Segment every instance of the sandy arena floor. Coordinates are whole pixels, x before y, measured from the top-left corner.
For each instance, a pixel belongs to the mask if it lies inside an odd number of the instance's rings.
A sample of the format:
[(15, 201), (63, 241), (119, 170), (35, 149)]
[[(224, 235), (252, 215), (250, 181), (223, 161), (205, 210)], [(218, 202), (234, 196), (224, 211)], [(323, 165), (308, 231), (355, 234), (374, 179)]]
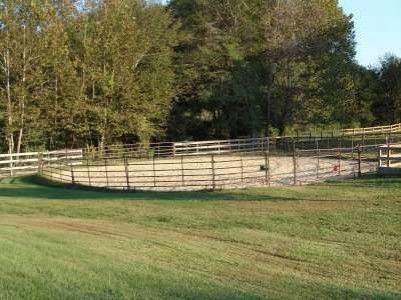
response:
[[(242, 188), (247, 187), (289, 185), (296, 183), (300, 185), (342, 176), (355, 176), (358, 171), (358, 162), (354, 160), (341, 160), (333, 158), (301, 157), (296, 158), (296, 168), (294, 168), (294, 158), (289, 156), (270, 157), (266, 164), (265, 156), (216, 155), (213, 162), (211, 156), (189, 157), (180, 157), (151, 160), (140, 160), (131, 161), (125, 166), (123, 161), (108, 161), (106, 166), (103, 161), (98, 163), (100, 165), (83, 165), (77, 166), (45, 169), (44, 176), (53, 180), (79, 184), (89, 186), (122, 189), (164, 191), (174, 190), (179, 191), (192, 190)], [(361, 167), (363, 173), (375, 171), (378, 163), (363, 161)], [(296, 177), (294, 181), (294, 173), (296, 169)]]

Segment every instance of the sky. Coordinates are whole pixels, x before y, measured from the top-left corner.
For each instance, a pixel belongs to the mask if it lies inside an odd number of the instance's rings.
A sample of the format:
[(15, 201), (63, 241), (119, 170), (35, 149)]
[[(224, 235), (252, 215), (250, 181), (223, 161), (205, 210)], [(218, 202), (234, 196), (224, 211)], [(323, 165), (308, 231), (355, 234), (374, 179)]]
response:
[(343, 8), (346, 14), (354, 14), (354, 18), (357, 48), (357, 61), (361, 64), (367, 66), (371, 65), (375, 66), (386, 53), (391, 53), (401, 57), (401, 0), (339, 0), (340, 4)]

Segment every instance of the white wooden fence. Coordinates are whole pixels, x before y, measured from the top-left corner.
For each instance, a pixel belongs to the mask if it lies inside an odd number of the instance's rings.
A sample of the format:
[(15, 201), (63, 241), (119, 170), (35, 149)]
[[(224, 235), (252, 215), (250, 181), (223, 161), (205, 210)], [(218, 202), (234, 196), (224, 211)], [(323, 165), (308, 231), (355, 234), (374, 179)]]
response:
[(381, 167), (394, 168), (401, 168), (401, 144), (390, 144), (388, 145), (384, 145), (380, 147), (379, 151), (379, 166)]
[(174, 156), (189, 155), (216, 154), (228, 153), (237, 152), (248, 152), (263, 151), (267, 149), (267, 143), (269, 143), (269, 138), (251, 138), (249, 139), (242, 139), (220, 140), (207, 141), (185, 142), (178, 142), (174, 143), (173, 148), (174, 146), (173, 154)]
[(70, 149), (66, 150), (49, 151), (39, 152), (33, 152), (5, 154), (0, 154), (0, 176), (10, 176), (21, 174), (25, 174), (34, 173), (38, 171), (42, 166), (58, 162), (61, 160), (72, 160), (78, 161), (83, 159), (83, 153), (82, 149)]
[(189, 155), (205, 155), (220, 154), (236, 152), (250, 152), (271, 150), (292, 151), (294, 147), (301, 150), (316, 148), (316, 146), (328, 148), (348, 147), (353, 148), (358, 145), (362, 146), (371, 145), (378, 145), (386, 143), (388, 138), (396, 136), (401, 136), (401, 124), (393, 125), (361, 128), (316, 132), (298, 132), (293, 136), (264, 137), (260, 138), (247, 138), (220, 140), (198, 141), (164, 142), (144, 144), (138, 143), (132, 144), (108, 145), (104, 148), (89, 148), (84, 151), (84, 156), (92, 159), (105, 158), (103, 159), (134, 158), (146, 158), (157, 157), (155, 158)]
[(187, 155), (218, 154), (233, 152), (246, 152), (263, 151), (278, 147), (288, 150), (293, 147), (301, 149), (305, 146), (314, 148), (314, 144), (319, 143), (323, 145), (328, 141), (328, 145), (323, 147), (329, 148), (342, 147), (342, 143), (352, 143), (348, 146), (353, 147), (359, 144), (363, 146), (383, 144), (388, 138), (401, 135), (401, 124), (394, 125), (351, 129), (346, 129), (336, 132), (325, 132), (324, 134), (314, 135), (311, 133), (303, 133), (296, 136), (286, 136), (242, 139), (199, 141), (177, 142), (173, 143), (172, 148), (172, 155), (175, 156)]
[(388, 133), (394, 133), (401, 132), (401, 123), (397, 124), (384, 126), (368, 127), (362, 128), (344, 129), (340, 131), (345, 135), (354, 135), (367, 134)]

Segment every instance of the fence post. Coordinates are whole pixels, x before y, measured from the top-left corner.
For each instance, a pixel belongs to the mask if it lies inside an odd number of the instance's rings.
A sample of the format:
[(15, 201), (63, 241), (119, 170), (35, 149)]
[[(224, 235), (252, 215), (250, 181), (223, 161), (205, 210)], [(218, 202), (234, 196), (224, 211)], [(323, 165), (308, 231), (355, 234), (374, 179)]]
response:
[(269, 153), (269, 149), (264, 152), (265, 164), (265, 184), (268, 186), (270, 186), (270, 164)]
[(378, 166), (377, 171), (379, 172), (381, 165), (381, 149), (380, 144), (377, 149), (378, 149), (377, 153), (378, 157)]
[(13, 154), (11, 150), (9, 153), (10, 154), (9, 159), (10, 157), (10, 176), (13, 176)]
[(71, 178), (71, 183), (74, 184), (75, 184), (75, 180), (73, 166), (70, 162), (70, 166)]
[(296, 152), (295, 143), (293, 143), (293, 167), (294, 175), (293, 173), (294, 177), (294, 185), (298, 184), (297, 183), (297, 161), (296, 157), (297, 153)]
[(340, 135), (339, 148), (339, 158), (338, 171), (339, 177), (341, 174), (341, 168), (342, 152), (342, 138)]
[[(59, 181), (62, 182), (63, 182), (62, 175), (62, 173), (61, 166), (62, 162), (60, 158), (58, 161), (58, 171)], [(51, 177), (53, 180), (53, 176), (51, 173)], [(64, 169), (63, 171), (63, 176), (64, 174)], [(67, 164), (68, 167), (67, 161), (65, 164)], [(57, 171), (57, 167), (56, 165), (56, 169)]]
[(109, 187), (109, 181), (108, 172), (107, 163), (107, 159), (105, 158), (104, 160), (104, 164), (106, 176), (106, 187)]
[(352, 135), (351, 138), (351, 158), (353, 161), (354, 157), (354, 135)]
[(243, 156), (241, 152), (238, 153), (238, 154), (240, 158), (240, 169), (241, 181), (241, 185), (243, 189), (244, 187), (244, 171), (243, 167), (244, 169), (243, 162)]
[(40, 152), (38, 154), (38, 172), (42, 177), (43, 175), (43, 154), (44, 153)]
[(270, 163), (270, 138), (267, 138), (268, 143), (267, 144), (267, 163), (268, 179), (268, 186), (271, 186), (271, 180)]
[(362, 151), (364, 151), (365, 143), (365, 137), (366, 139), (365, 134), (365, 129), (363, 129), (362, 144), (363, 147)]
[(183, 156), (179, 157), (181, 158), (181, 182), (182, 186), (185, 186), (185, 181), (184, 166), (184, 158)]
[(213, 153), (211, 156), (212, 173), (212, 187), (214, 191), (216, 187), (215, 178), (215, 157)]
[(152, 160), (153, 176), (153, 184), (155, 188), (156, 186), (156, 166), (155, 157), (153, 156)]
[(67, 163), (68, 166), (69, 163), (68, 150), (66, 145), (65, 154), (65, 159)]
[(91, 177), (90, 172), (91, 174), (89, 163), (89, 159), (87, 156), (86, 162), (87, 170), (88, 180), (89, 186), (92, 186), (91, 181)]
[(386, 164), (389, 169), (390, 166), (390, 153), (391, 155), (390, 150), (390, 138), (388, 135), (387, 140), (387, 162)]
[(126, 184), (128, 191), (130, 188), (129, 172), (128, 165), (128, 161), (126, 157), (125, 156), (124, 154), (124, 164), (125, 172), (126, 180)]
[(361, 168), (361, 147), (362, 146), (358, 145), (358, 177), (361, 177), (362, 173)]
[(319, 145), (317, 142), (317, 166), (316, 177), (319, 178), (320, 166), (320, 152)]

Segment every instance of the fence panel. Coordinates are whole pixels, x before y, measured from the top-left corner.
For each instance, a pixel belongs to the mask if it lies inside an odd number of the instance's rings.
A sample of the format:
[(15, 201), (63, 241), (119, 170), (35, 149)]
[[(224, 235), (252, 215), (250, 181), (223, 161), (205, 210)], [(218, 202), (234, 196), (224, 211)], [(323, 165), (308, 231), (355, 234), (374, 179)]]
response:
[(75, 150), (69, 150), (23, 153), (16, 155), (4, 154), (0, 155), (0, 167), (10, 174), (20, 169), (35, 173), (39, 170), (44, 177), (55, 181), (97, 187), (119, 189), (164, 191), (173, 190), (195, 190), (303, 184), (335, 177), (348, 176), (356, 176), (362, 173), (375, 172), (380, 166), (401, 162), (401, 158), (391, 153), (397, 149), (387, 147), (387, 153), (383, 146), (401, 142), (401, 135), (394, 133), (384, 135), (380, 133), (374, 135), (325, 137), (309, 136), (246, 139), (180, 143), (150, 144), (150, 149), (139, 145), (111, 146), (102, 152)]
[(70, 149), (66, 150), (51, 151), (39, 152), (33, 152), (9, 154), (0, 154), (0, 175), (7, 176), (19, 175), (36, 173), (41, 171), (42, 166), (47, 165), (57, 164), (61, 160), (69, 160), (74, 165), (82, 163), (83, 155), (82, 149)]
[[(278, 151), (274, 152), (265, 151), (225, 153), (206, 155), (193, 155), (163, 158), (135, 159), (87, 160), (85, 164), (77, 165), (74, 160), (60, 160), (55, 164), (47, 164), (43, 171), (43, 176), (56, 181), (99, 187), (118, 189), (163, 191), (178, 190), (200, 190), (284, 185), (301, 185), (337, 177), (355, 177), (363, 173), (377, 172), (379, 166), (378, 160), (387, 162), (386, 154), (383, 149), (379, 157), (379, 146), (364, 146), (329, 148), (321, 148), (317, 142), (314, 149), (304, 150), (295, 149), (291, 152)], [(392, 161), (401, 161), (401, 155), (392, 157)], [(389, 149), (401, 149), (394, 146)]]

